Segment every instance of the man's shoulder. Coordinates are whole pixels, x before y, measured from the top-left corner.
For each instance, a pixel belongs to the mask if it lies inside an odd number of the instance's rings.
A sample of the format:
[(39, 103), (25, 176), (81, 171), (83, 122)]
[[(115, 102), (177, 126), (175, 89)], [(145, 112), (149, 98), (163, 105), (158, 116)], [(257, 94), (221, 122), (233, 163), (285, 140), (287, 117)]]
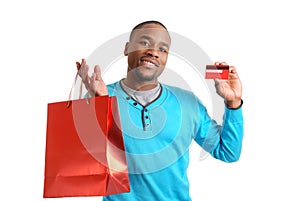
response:
[(111, 83), (107, 85), (108, 91), (108, 93), (110, 96), (115, 95), (116, 89), (119, 83), (119, 81), (113, 83)]
[(172, 93), (177, 95), (181, 95), (191, 97), (189, 96), (194, 97), (195, 97), (194, 93), (192, 91), (185, 89), (175, 86), (165, 84), (161, 84), (163, 88), (164, 88)]
[(197, 104), (198, 106), (199, 104), (202, 105), (202, 103), (200, 99), (190, 90), (175, 86), (171, 85), (162, 84), (163, 91), (165, 89), (169, 95), (168, 97), (172, 97), (181, 102), (181, 104), (193, 105)]
[(108, 88), (115, 88), (119, 81), (118, 81), (116, 82), (115, 82), (108, 84), (107, 85)]

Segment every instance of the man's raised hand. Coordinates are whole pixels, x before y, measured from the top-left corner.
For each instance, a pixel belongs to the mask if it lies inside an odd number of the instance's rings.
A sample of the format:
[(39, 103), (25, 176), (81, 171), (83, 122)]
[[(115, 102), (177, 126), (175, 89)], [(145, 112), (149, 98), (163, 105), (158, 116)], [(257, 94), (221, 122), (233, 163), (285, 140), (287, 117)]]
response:
[(108, 95), (108, 92), (107, 87), (103, 80), (101, 76), (101, 71), (99, 66), (97, 64), (94, 68), (94, 72), (93, 72), (91, 77), (88, 76), (89, 67), (87, 64), (85, 59), (82, 59), (82, 63), (76, 62), (76, 64), (79, 76), (81, 77), (84, 84), (89, 93), (93, 96), (96, 95), (102, 96), (104, 95)]

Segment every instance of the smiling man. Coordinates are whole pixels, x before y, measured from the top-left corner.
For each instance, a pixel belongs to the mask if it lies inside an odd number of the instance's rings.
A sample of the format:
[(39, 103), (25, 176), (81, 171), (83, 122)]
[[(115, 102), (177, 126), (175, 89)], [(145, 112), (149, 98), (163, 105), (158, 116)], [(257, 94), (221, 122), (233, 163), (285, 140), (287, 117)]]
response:
[(158, 79), (164, 69), (167, 62), (171, 39), (167, 29), (162, 23), (155, 21), (146, 21), (133, 28), (129, 40), (125, 46), (124, 53), (128, 58), (128, 69), (126, 78), (106, 86), (101, 77), (100, 68), (95, 66), (93, 75), (88, 76), (88, 66), (83, 59), (81, 64), (77, 62), (77, 67), (85, 85), (93, 95), (104, 95), (117, 96), (123, 133), (130, 180), (130, 192), (103, 197), (104, 201), (180, 201), (190, 201), (189, 190), (189, 183), (187, 175), (187, 170), (189, 162), (189, 147), (194, 139), (200, 146), (215, 158), (227, 162), (234, 162), (238, 160), (241, 153), (243, 134), (242, 98), (242, 85), (236, 70), (233, 66), (229, 66), (229, 80), (215, 80), (217, 93), (225, 100), (225, 111), (222, 125), (218, 125), (216, 121), (209, 116), (205, 107), (199, 99), (191, 92), (173, 86), (169, 86), (159, 82)]
[(150, 89), (155, 87), (158, 83), (158, 78), (163, 71), (167, 62), (168, 54), (171, 41), (168, 33), (166, 29), (161, 29), (162, 26), (160, 24), (152, 23), (146, 23), (135, 27), (133, 31), (130, 36), (130, 41), (126, 43), (124, 53), (128, 58), (128, 73), (126, 79), (124, 80), (124, 84), (133, 89), (141, 91)]

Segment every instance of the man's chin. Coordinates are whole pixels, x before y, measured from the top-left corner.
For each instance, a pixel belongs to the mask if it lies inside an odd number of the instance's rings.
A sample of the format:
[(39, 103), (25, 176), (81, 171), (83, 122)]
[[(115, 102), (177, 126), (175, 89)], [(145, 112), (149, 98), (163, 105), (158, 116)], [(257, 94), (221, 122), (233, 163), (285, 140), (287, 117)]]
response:
[(155, 75), (153, 74), (146, 73), (140, 72), (136, 72), (136, 76), (140, 79), (138, 80), (145, 81), (153, 81), (155, 79)]
[(145, 81), (151, 81), (155, 79), (155, 73), (156, 73), (152, 68), (144, 67), (140, 67), (133, 70), (135, 71), (131, 73), (133, 73), (140, 79), (138, 80)]
[(154, 76), (150, 76), (140, 75), (138, 77), (140, 81), (151, 82), (149, 81), (154, 81), (154, 79), (155, 81)]

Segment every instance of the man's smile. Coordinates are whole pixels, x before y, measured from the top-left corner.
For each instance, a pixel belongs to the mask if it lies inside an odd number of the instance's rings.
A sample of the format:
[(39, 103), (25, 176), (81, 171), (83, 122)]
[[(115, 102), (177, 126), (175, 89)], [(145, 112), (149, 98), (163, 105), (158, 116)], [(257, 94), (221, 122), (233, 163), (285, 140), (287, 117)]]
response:
[(159, 67), (159, 63), (156, 61), (147, 57), (142, 57), (140, 60), (140, 66), (143, 66), (152, 67), (150, 68), (155, 67)]

